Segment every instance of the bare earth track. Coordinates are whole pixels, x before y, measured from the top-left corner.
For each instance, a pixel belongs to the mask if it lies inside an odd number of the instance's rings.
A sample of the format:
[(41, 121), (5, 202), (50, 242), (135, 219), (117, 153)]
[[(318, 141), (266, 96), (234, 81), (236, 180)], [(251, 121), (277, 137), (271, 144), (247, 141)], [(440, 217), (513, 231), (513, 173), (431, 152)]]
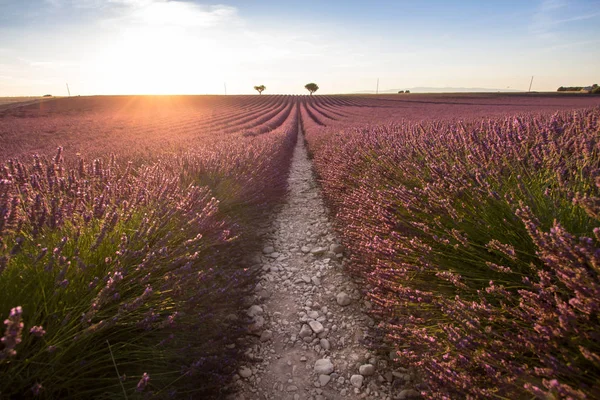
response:
[(408, 398), (417, 394), (408, 384), (413, 377), (402, 368), (392, 374), (389, 360), (377, 358), (367, 348), (369, 331), (375, 322), (364, 313), (370, 306), (362, 297), (358, 288), (343, 270), (344, 261), (342, 247), (337, 243), (319, 189), (316, 185), (304, 143), (304, 138), (300, 134), (294, 153), (289, 180), (289, 193), (286, 203), (276, 217), (266, 238), (264, 251), (255, 260), (264, 273), (256, 289), (255, 303), (246, 311), (254, 321), (250, 331), (257, 337), (247, 354), (254, 362), (241, 367), (236, 378), (240, 392), (232, 398), (239, 400), (262, 399), (286, 399), (391, 398), (392, 381), (396, 377), (395, 392), (402, 394), (396, 398)]

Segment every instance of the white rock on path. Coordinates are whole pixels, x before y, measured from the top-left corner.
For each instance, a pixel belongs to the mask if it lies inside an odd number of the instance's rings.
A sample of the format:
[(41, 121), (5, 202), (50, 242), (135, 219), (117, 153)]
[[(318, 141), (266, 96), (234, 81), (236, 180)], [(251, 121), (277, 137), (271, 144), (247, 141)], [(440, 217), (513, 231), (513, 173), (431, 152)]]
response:
[(275, 250), (273, 246), (267, 246), (263, 248), (263, 253), (266, 254), (270, 254), (274, 252)]
[(352, 375), (350, 379), (351, 384), (355, 387), (357, 388), (361, 388), (363, 384), (364, 378), (362, 375)]
[(238, 372), (239, 372), (239, 375), (243, 378), (249, 378), (251, 375), (252, 377), (252, 371), (250, 368), (246, 367), (241, 367)]
[(318, 334), (324, 331), (324, 327), (323, 326), (320, 322), (316, 321), (311, 321), (308, 323), (311, 329), (317, 334)]
[(351, 302), (351, 300), (348, 294), (344, 292), (341, 292), (337, 294), (336, 299), (337, 303), (341, 306), (346, 306), (350, 304)]
[(262, 307), (261, 307), (257, 305), (253, 305), (247, 310), (247, 314), (249, 317), (253, 317), (258, 315), (262, 315), (264, 311), (263, 311)]
[(314, 371), (315, 373), (328, 375), (332, 373), (334, 369), (334, 367), (330, 359), (320, 359), (315, 362)]
[(311, 336), (313, 332), (309, 325), (305, 324), (303, 324), (303, 325), (298, 335), (298, 336), (302, 338)]
[(324, 247), (316, 247), (310, 250), (311, 254), (315, 255), (316, 256), (324, 254), (328, 249)]
[(370, 364), (364, 364), (359, 367), (359, 373), (364, 376), (370, 376), (374, 374), (375, 370), (375, 369), (374, 365)]
[(266, 330), (261, 333), (260, 340), (261, 342), (265, 342), (272, 339), (273, 335), (273, 332), (270, 330)]

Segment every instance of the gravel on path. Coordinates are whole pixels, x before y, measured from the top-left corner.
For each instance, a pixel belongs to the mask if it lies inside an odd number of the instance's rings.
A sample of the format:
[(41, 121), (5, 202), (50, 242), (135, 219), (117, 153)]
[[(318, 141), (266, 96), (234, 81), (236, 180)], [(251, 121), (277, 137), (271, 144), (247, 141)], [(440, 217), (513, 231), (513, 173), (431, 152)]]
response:
[(275, 400), (374, 399), (397, 399), (418, 397), (418, 392), (412, 389), (413, 376), (410, 371), (393, 364), (389, 357), (382, 357), (371, 353), (366, 346), (370, 329), (375, 323), (367, 314), (371, 304), (362, 298), (359, 288), (344, 271), (344, 250), (335, 236), (308, 158), (303, 137), (300, 133), (294, 153), (289, 180), (289, 191), (287, 200), (267, 231), (263, 251), (255, 256), (255, 268), (262, 268), (262, 275), (247, 313), (254, 320), (249, 333), (255, 337), (246, 353), (250, 362), (242, 367), (234, 379), (239, 392), (230, 398), (237, 400), (271, 399)]

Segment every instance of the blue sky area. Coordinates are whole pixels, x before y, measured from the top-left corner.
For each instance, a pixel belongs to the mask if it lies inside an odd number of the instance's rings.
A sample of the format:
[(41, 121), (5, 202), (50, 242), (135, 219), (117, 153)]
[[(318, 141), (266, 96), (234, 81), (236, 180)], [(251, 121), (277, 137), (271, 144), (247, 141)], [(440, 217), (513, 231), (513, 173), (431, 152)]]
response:
[(321, 93), (347, 93), (374, 89), (379, 77), (381, 90), (420, 87), (468, 87), (527, 90), (531, 75), (535, 76), (533, 90), (552, 91), (562, 85), (589, 85), (600, 82), (600, 23), (600, 0), (442, 1), (318, 1), (224, 0), (219, 2), (148, 0), (0, 0), (0, 96), (54, 94), (63, 96), (68, 81), (73, 94), (198, 93), (223, 93), (226, 82), (228, 93), (252, 93), (254, 85), (265, 84), (269, 93), (304, 93), (304, 83), (312, 81), (319, 83)]

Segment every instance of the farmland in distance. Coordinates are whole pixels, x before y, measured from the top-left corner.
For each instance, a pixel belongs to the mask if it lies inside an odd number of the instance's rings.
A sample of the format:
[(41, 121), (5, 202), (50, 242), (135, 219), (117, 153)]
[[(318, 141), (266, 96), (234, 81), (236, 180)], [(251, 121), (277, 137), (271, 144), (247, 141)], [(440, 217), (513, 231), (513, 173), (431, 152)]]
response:
[(77, 152), (89, 157), (115, 152), (120, 155), (136, 154), (151, 157), (161, 152), (175, 152), (193, 148), (194, 144), (215, 140), (229, 134), (274, 129), (281, 120), (275, 118), (286, 112), (285, 105), (293, 103), (305, 104), (321, 124), (381, 124), (396, 121), (418, 121), (430, 119), (458, 119), (481, 118), (529, 112), (552, 111), (598, 105), (600, 101), (597, 97), (557, 94), (493, 94), (438, 94), (320, 96), (305, 99), (301, 96), (104, 96), (62, 98), (0, 111), (0, 160), (37, 154), (50, 156), (60, 145), (69, 156)]

